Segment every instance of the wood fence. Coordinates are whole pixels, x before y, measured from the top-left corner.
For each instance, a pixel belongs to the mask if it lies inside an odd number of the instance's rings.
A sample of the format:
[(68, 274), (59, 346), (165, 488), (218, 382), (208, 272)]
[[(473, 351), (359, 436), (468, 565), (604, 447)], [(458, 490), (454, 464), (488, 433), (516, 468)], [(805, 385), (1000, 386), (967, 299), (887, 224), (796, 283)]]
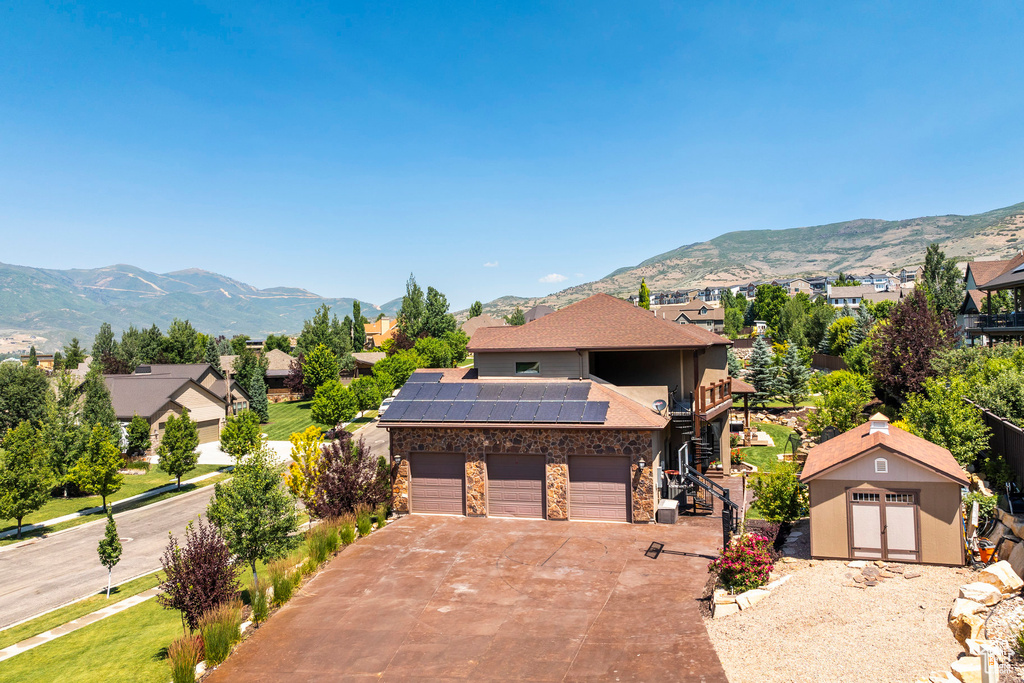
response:
[(1005, 419), (985, 409), (968, 399), (964, 400), (980, 409), (986, 425), (991, 429), (990, 446), (992, 452), (1002, 456), (1015, 473), (1018, 485), (1024, 484), (1024, 430)]
[(812, 355), (812, 368), (818, 370), (826, 370), (830, 371), (845, 370), (849, 368), (842, 357), (816, 353)]

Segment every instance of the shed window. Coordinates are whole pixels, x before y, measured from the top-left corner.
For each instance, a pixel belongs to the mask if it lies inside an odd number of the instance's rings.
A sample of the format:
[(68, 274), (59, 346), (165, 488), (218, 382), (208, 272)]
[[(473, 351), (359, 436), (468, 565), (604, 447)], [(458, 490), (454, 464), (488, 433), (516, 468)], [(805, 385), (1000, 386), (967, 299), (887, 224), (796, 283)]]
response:
[(540, 366), (539, 362), (515, 362), (515, 374), (540, 374)]
[(878, 458), (874, 460), (875, 469), (875, 473), (883, 474), (888, 472), (888, 466), (887, 459), (883, 458)]
[(852, 493), (852, 502), (880, 502), (880, 494), (876, 493), (863, 493), (856, 492)]
[(910, 493), (887, 493), (884, 500), (888, 503), (901, 503), (914, 504), (914, 495)]

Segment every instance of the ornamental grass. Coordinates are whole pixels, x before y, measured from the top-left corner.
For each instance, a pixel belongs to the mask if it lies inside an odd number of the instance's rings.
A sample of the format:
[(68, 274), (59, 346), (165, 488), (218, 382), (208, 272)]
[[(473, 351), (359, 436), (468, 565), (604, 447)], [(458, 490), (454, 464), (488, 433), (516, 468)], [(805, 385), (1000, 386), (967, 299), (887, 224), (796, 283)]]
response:
[(174, 640), (168, 648), (168, 659), (171, 669), (172, 683), (194, 683), (196, 675), (196, 667), (203, 658), (203, 641), (200, 635), (187, 635)]

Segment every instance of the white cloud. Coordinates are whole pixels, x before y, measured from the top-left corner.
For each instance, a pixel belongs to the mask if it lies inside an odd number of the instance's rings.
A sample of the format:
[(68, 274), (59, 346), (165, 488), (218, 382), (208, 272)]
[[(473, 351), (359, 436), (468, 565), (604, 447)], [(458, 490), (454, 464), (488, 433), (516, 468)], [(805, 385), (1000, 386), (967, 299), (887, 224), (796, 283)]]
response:
[(575, 273), (575, 277), (578, 278), (583, 278), (586, 276), (582, 273)]
[(498, 261), (495, 261), (491, 262), (485, 262), (483, 265), (488, 268), (493, 268), (498, 267), (499, 263)]
[(538, 279), (540, 283), (557, 283), (562, 282), (568, 279), (566, 276), (556, 273), (552, 273)]

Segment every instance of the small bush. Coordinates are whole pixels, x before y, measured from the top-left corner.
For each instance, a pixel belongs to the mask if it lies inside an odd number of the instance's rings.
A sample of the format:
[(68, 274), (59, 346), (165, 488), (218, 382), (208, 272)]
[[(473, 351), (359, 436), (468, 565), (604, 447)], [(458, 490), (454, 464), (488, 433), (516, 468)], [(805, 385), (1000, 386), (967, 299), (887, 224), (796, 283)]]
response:
[(964, 508), (969, 516), (974, 502), (979, 503), (979, 521), (991, 519), (994, 515), (998, 499), (997, 495), (987, 496), (983, 495), (980, 491), (972, 491), (965, 495), (963, 499)]
[(249, 594), (253, 620), (258, 626), (267, 620), (269, 614), (270, 605), (267, 593), (267, 587), (258, 581), (250, 588)]
[(241, 609), (241, 601), (234, 600), (219, 605), (203, 615), (199, 624), (206, 661), (209, 666), (214, 666), (224, 661), (230, 653), (232, 645), (240, 639)]
[(168, 648), (168, 659), (171, 669), (172, 683), (195, 683), (195, 668), (203, 658), (203, 642), (201, 637), (189, 635), (174, 640)]
[(733, 541), (728, 548), (724, 549), (721, 556), (708, 565), (709, 572), (717, 573), (721, 584), (727, 588), (736, 592), (743, 592), (766, 584), (774, 564), (771, 555), (771, 542), (765, 537), (755, 534), (748, 534)]
[(376, 516), (378, 528), (383, 528), (387, 523), (387, 519), (389, 512), (387, 505), (382, 503), (377, 509)]
[(373, 526), (373, 522), (370, 511), (364, 507), (357, 511), (356, 522), (356, 526), (360, 536), (367, 536), (372, 532)]
[(293, 593), (295, 585), (295, 579), (293, 575), (293, 568), (295, 563), (288, 559), (282, 559), (274, 562), (269, 565), (268, 570), (269, 577), (273, 588), (273, 601), (274, 605), (279, 606), (285, 603), (289, 600)]
[(344, 546), (352, 544), (356, 539), (356, 530), (353, 521), (344, 521), (339, 527), (338, 533), (340, 543)]
[(1015, 654), (1020, 658), (1024, 658), (1024, 628), (1022, 628), (1013, 636), (1013, 640), (1010, 644)]
[(806, 487), (798, 481), (795, 466), (791, 463), (779, 463), (775, 469), (752, 478), (751, 488), (755, 496), (753, 507), (766, 520), (774, 522), (791, 522), (805, 515), (808, 509)]

